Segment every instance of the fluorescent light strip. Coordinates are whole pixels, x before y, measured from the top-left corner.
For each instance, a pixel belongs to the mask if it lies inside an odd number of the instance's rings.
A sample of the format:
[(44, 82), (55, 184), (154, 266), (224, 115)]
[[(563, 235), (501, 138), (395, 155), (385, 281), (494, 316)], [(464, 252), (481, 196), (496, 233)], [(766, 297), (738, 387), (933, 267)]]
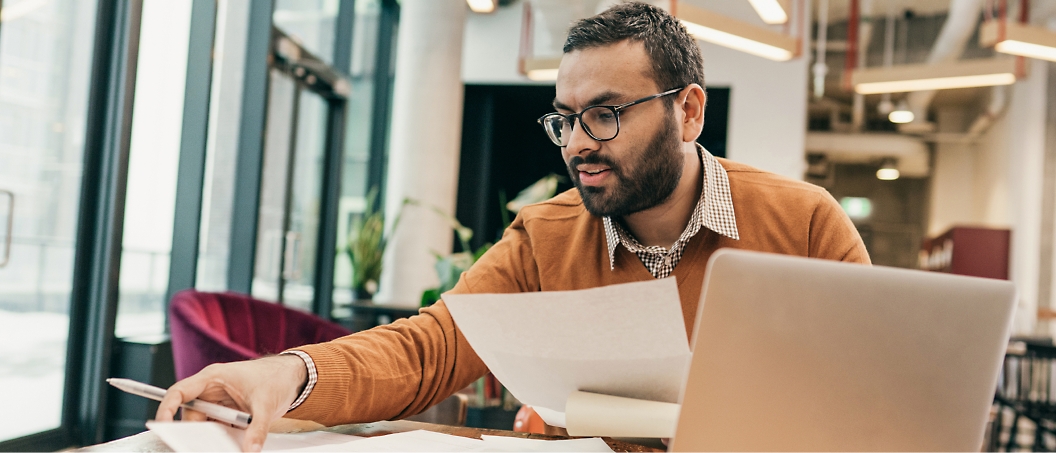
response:
[(480, 13), (490, 13), (494, 11), (496, 6), (494, 0), (466, 0), (468, 5), (473, 12)]
[(986, 21), (980, 28), (979, 35), (979, 42), (981, 46), (986, 47), (992, 46), (999, 52), (1015, 55), (1052, 61), (1056, 61), (1056, 32), (1042, 28), (1015, 22), (1001, 22), (997, 20)]
[(915, 118), (914, 112), (907, 110), (896, 110), (891, 112), (888, 116), (890, 122), (898, 124), (903, 124), (912, 122)]
[(552, 81), (557, 79), (558, 69), (554, 68), (555, 69), (538, 69), (528, 70), (526, 75), (530, 80), (539, 81)]
[(1051, 61), (1056, 61), (1056, 47), (1052, 47), (1015, 40), (1005, 40), (996, 44), (994, 49), (1000, 52), (1015, 55)]
[(855, 86), (855, 92), (862, 94), (868, 94), (891, 93), (935, 90), (989, 86), (1008, 85), (1015, 83), (1017, 77), (1011, 73), (996, 73), (992, 74), (973, 75), (906, 80), (860, 83)]
[(749, 0), (750, 4), (765, 23), (770, 24), (783, 24), (788, 21), (788, 14), (778, 0)]
[(900, 179), (900, 171), (896, 168), (882, 168), (876, 171), (876, 175), (879, 180), (883, 180), (887, 181)]
[(791, 51), (752, 40), (684, 20), (680, 20), (689, 33), (698, 39), (776, 61), (788, 61), (794, 56)]

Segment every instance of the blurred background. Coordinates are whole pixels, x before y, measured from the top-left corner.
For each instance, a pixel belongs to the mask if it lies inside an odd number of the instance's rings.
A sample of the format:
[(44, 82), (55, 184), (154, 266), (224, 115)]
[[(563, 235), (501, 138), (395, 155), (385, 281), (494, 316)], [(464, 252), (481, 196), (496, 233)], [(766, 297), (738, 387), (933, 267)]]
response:
[[(90, 444), (139, 431), (150, 406), (120, 401), (100, 381), (123, 370), (160, 384), (173, 380), (167, 309), (177, 291), (238, 292), (358, 330), (412, 314), (451, 284), (487, 245), (496, 241), (520, 205), (571, 188), (560, 154), (534, 120), (552, 109), (557, 64), (568, 25), (617, 3), (610, 0), (0, 0), (0, 398), (12, 409), (0, 416), (0, 449), (53, 449)], [(1047, 338), (1052, 333), (1056, 235), (1056, 0), (660, 0), (698, 39), (704, 55), (708, 100), (705, 129), (699, 141), (713, 154), (824, 187), (840, 202), (859, 230), (875, 264), (1005, 279), (1016, 283), (1020, 300), (1013, 331), (1019, 336)], [(504, 393), (482, 382), (474, 394), (481, 406), (515, 406)]]

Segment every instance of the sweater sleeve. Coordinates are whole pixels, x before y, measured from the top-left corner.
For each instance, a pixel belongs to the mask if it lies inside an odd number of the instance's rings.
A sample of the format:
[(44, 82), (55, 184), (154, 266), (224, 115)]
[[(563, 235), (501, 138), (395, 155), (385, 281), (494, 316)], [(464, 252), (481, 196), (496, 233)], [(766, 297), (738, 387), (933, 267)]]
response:
[[(485, 374), (488, 370), (456, 326), (443, 300), (421, 310), (418, 315), (324, 343), (295, 348), (310, 355), (317, 368), (318, 380), (313, 390), (302, 404), (286, 415), (290, 418), (314, 421), (328, 426), (399, 419), (414, 415), (438, 403)], [(517, 218), (501, 239), (468, 271), (463, 274), (452, 293), (505, 293), (526, 291), (539, 286), (530, 242), (521, 220)]]
[(822, 191), (811, 219), (809, 237), (808, 252), (811, 257), (866, 264), (871, 264), (870, 258), (860, 235), (852, 222), (834, 198), (826, 191)]

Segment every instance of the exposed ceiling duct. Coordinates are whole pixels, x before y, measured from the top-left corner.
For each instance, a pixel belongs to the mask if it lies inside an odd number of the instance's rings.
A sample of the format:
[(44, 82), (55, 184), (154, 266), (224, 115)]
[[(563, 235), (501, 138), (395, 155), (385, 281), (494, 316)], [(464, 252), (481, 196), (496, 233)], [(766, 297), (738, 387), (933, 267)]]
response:
[(928, 177), (930, 169), (928, 147), (922, 139), (893, 133), (849, 133), (807, 132), (806, 137), (806, 149), (808, 154), (824, 154), (832, 162), (841, 163), (874, 164), (879, 165), (884, 159), (893, 158), (897, 159), (897, 167), (902, 177), (915, 178)]
[[(926, 63), (933, 65), (954, 61), (960, 58), (969, 39), (975, 31), (983, 6), (984, 0), (951, 0), (947, 18), (933, 46)], [(907, 97), (910, 108), (914, 115), (915, 121), (898, 126), (900, 131), (909, 132), (930, 132), (934, 128), (933, 124), (927, 122), (927, 114), (928, 108), (935, 95), (936, 90), (911, 92)]]

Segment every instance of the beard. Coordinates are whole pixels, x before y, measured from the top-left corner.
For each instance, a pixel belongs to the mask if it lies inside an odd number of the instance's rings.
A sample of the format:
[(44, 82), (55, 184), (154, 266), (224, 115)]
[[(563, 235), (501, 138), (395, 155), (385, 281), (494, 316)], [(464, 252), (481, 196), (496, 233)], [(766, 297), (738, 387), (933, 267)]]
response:
[[(669, 199), (679, 182), (683, 171), (685, 157), (680, 149), (681, 142), (676, 124), (670, 120), (667, 127), (657, 132), (647, 145), (633, 153), (633, 172), (626, 170), (623, 165), (604, 155), (595, 152), (582, 157), (577, 155), (571, 158), (567, 166), (570, 176), (578, 190), (588, 212), (596, 216), (621, 217), (641, 211), (658, 205)], [(584, 186), (581, 182), (576, 167), (582, 164), (602, 164), (608, 166), (617, 183), (610, 187)]]

